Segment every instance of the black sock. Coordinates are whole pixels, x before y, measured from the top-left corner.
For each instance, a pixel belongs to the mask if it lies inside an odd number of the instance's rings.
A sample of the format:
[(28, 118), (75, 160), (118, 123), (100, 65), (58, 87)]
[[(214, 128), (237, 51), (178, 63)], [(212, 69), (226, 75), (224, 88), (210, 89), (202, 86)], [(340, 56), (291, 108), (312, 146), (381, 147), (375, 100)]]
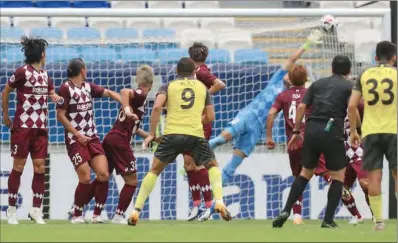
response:
[(332, 180), (332, 182), (328, 191), (328, 200), (325, 215), (324, 220), (327, 224), (333, 222), (334, 215), (342, 194), (343, 187), (343, 183), (340, 181), (336, 180)]
[(283, 210), (283, 212), (286, 212), (290, 214), (290, 212), (294, 204), (302, 194), (305, 189), (307, 184), (308, 184), (309, 180), (300, 175), (296, 177), (296, 178), (292, 185), (286, 204)]

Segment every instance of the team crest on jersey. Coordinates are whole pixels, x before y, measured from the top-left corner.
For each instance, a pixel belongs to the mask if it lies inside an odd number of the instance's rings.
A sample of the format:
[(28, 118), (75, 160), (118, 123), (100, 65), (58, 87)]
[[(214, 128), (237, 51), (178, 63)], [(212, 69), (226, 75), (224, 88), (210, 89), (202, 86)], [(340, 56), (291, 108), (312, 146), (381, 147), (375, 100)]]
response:
[(141, 95), (142, 94), (142, 90), (138, 89), (136, 91), (137, 94)]
[(15, 75), (12, 75), (10, 78), (10, 82), (12, 83), (15, 82)]

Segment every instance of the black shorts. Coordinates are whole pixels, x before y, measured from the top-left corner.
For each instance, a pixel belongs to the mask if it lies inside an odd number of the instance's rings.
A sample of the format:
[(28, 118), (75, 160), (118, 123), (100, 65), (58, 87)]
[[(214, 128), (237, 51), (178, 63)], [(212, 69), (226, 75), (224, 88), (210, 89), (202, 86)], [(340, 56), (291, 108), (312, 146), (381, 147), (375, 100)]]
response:
[(364, 170), (370, 171), (383, 168), (383, 161), (384, 155), (389, 163), (389, 169), (397, 169), (397, 134), (371, 134), (366, 136), (363, 140), (363, 148), (364, 152), (362, 166)]
[(301, 164), (304, 168), (309, 169), (315, 169), (318, 163), (320, 155), (323, 154), (325, 159), (326, 168), (331, 171), (337, 171), (345, 168), (348, 162), (346, 156), (344, 141), (343, 132), (337, 124), (333, 125), (332, 129), (328, 132), (324, 131), (327, 123), (323, 121), (310, 121), (306, 124), (306, 128), (304, 138), (304, 142), (302, 150), (302, 157)]
[(154, 156), (161, 161), (165, 163), (170, 163), (174, 161), (179, 154), (183, 154), (187, 153), (191, 154), (197, 166), (203, 165), (215, 159), (215, 156), (209, 145), (208, 141), (204, 138), (197, 137), (188, 135), (174, 134), (170, 134), (162, 137), (161, 141), (155, 152)]

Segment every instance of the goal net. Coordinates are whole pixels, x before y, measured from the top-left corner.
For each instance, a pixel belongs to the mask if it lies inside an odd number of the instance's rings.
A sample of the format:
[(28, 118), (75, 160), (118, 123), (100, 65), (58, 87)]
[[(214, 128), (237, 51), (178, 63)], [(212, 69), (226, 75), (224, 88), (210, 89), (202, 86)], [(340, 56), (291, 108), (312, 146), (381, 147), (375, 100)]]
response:
[[(142, 64), (147, 64), (153, 67), (156, 75), (155, 83), (149, 96), (142, 128), (149, 131), (149, 117), (156, 92), (161, 84), (173, 80), (176, 76), (176, 62), (183, 56), (188, 56), (187, 48), (196, 40), (209, 46), (210, 54), (206, 62), (216, 76), (225, 82), (226, 88), (213, 96), (216, 114), (216, 119), (213, 125), (213, 137), (219, 134), (243, 107), (247, 105), (262, 90), (266, 88), (269, 80), (287, 58), (303, 44), (312, 29), (320, 27), (320, 16), (303, 18), (301, 17), (211, 18), (204, 20), (197, 18), (185, 18), (177, 21), (172, 18), (142, 18), (140, 23), (136, 22), (135, 29), (125, 29), (105, 28), (107, 23), (87, 22), (90, 28), (61, 29), (62, 37), (58, 39), (53, 35), (30, 28), (22, 30), (29, 35), (41, 35), (50, 42), (46, 52), (46, 68), (57, 90), (66, 78), (67, 63), (71, 58), (82, 57), (88, 68), (88, 80), (119, 93), (124, 88), (134, 88), (136, 68)], [(273, 218), (279, 214), (293, 180), (285, 150), (286, 140), (283, 115), (279, 114), (272, 133), (278, 147), (271, 152), (264, 147), (265, 135), (259, 140), (256, 150), (237, 171), (232, 183), (224, 188), (225, 200), (235, 218), (254, 218), (258, 219)], [(64, 129), (56, 119), (55, 105), (49, 101), (49, 175), (46, 205), (47, 209), (46, 214), (55, 219), (64, 218), (73, 201), (73, 193), (77, 180), (64, 148)], [(297, 62), (307, 67), (310, 81), (329, 75), (332, 58), (337, 54), (348, 55), (353, 62), (353, 75), (358, 74), (361, 69), (372, 64), (372, 49), (363, 49), (360, 53), (353, 32), (352, 26), (345, 29), (343, 18), (337, 18), (340, 23), (338, 31), (324, 36), (322, 42), (312, 47)], [(158, 184), (143, 210), (142, 217), (152, 219), (184, 219), (188, 216), (189, 200), (189, 191), (185, 176), (181, 171), (183, 164), (180, 157), (177, 162), (169, 165), (160, 178)], [(1, 50), (0, 89), (2, 90), (7, 80), (18, 67), (22, 66), (24, 57), (16, 36), (6, 36), (2, 26), (1, 41)], [(322, 216), (322, 211), (326, 201), (325, 183), (320, 179), (314, 179), (304, 194), (303, 213), (304, 218), (317, 218)], [(111, 128), (116, 118), (120, 105), (106, 98), (94, 100), (94, 112), (98, 133), (102, 140)], [(142, 138), (134, 137), (131, 144), (136, 154), (139, 184), (150, 167), (153, 153), (141, 149)], [(113, 217), (119, 198), (119, 192), (123, 185), (122, 179), (112, 174), (104, 215)], [(11, 160), (8, 154), (10, 131), (2, 125), (0, 140), (2, 147), (2, 161)], [(216, 156), (223, 167), (231, 156), (232, 146), (229, 144), (216, 150)], [(26, 195), (20, 207), (30, 207), (29, 186), (31, 176), (23, 175), (28, 179), (19, 197)], [(14, 92), (10, 98), (10, 116), (13, 117), (16, 106), (16, 96)], [(360, 203), (364, 202), (362, 191), (355, 190), (354, 196), (358, 196)], [(349, 17), (349, 23), (361, 22), (364, 18)], [(381, 32), (375, 24), (369, 26), (368, 31)], [(373, 24), (381, 21), (381, 18), (365, 18)], [(134, 27), (130, 20), (122, 22), (123, 27)], [(12, 168), (2, 164), (2, 174)], [(93, 201), (85, 208), (89, 211), (94, 209)], [(7, 200), (1, 200), (2, 209), (7, 205)], [(313, 197), (324, 197), (317, 204)], [(341, 212), (339, 216), (348, 216), (347, 212)], [(7, 29), (17, 29), (23, 26), (15, 26)], [(59, 194), (58, 190), (65, 190), (64, 194)], [(359, 210), (367, 210), (363, 204)], [(187, 29), (189, 24), (196, 27)], [(67, 184), (58, 180), (68, 180)], [(157, 23), (162, 29), (156, 28)]]

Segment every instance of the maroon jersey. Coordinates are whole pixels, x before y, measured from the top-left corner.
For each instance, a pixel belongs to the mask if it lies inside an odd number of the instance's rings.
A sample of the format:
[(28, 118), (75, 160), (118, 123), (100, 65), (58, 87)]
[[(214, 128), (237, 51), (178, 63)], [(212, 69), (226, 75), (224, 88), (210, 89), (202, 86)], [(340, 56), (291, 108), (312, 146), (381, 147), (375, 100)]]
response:
[[(344, 128), (345, 142), (346, 154), (348, 158), (349, 158), (351, 163), (361, 159), (363, 155), (363, 150), (361, 146), (357, 147), (353, 147), (350, 142), (350, 125), (349, 121), (348, 116), (347, 116), (344, 121)], [(362, 99), (358, 105), (358, 109), (361, 119), (362, 120), (364, 112), (364, 104)]]
[[(94, 119), (93, 112), (93, 102), (92, 98), (98, 98), (102, 97), (105, 89), (92, 83), (85, 82), (79, 87), (75, 86), (71, 80), (67, 80), (67, 81), (63, 83), (59, 89), (58, 94), (64, 99), (63, 102), (57, 104), (57, 107), (66, 110), (66, 116), (72, 125), (80, 134), (91, 137), (97, 137), (97, 131)], [(65, 129), (65, 136), (66, 144), (72, 144), (77, 141), (73, 134), (68, 132)]]
[(214, 80), (218, 78), (212, 74), (210, 70), (207, 66), (206, 64), (203, 64), (197, 68), (195, 76), (197, 80), (201, 81), (209, 90), (213, 84)]
[(30, 65), (25, 65), (15, 71), (8, 81), (8, 85), (17, 90), (17, 105), (13, 125), (14, 128), (36, 128), (47, 129), (48, 104), (48, 95), (54, 88), (53, 84), (46, 71), (42, 70), (36, 70)]
[[(293, 132), (295, 124), (296, 111), (304, 96), (307, 90), (305, 87), (292, 87), (280, 93), (277, 97), (272, 107), (279, 111), (283, 110), (284, 117), (285, 121), (285, 127), (286, 133), (288, 140), (293, 136)], [(304, 131), (304, 123), (301, 128), (302, 132)], [(304, 120), (303, 118), (303, 122), (305, 122)]]
[(124, 112), (123, 108), (120, 108), (117, 118), (112, 128), (109, 133), (115, 133), (123, 136), (128, 143), (132, 137), (135, 133), (139, 127), (142, 119), (145, 113), (146, 96), (141, 89), (137, 89), (133, 91), (134, 95), (132, 99), (130, 99), (129, 104), (132, 108), (134, 113), (138, 116), (139, 120), (135, 120), (127, 118)]

